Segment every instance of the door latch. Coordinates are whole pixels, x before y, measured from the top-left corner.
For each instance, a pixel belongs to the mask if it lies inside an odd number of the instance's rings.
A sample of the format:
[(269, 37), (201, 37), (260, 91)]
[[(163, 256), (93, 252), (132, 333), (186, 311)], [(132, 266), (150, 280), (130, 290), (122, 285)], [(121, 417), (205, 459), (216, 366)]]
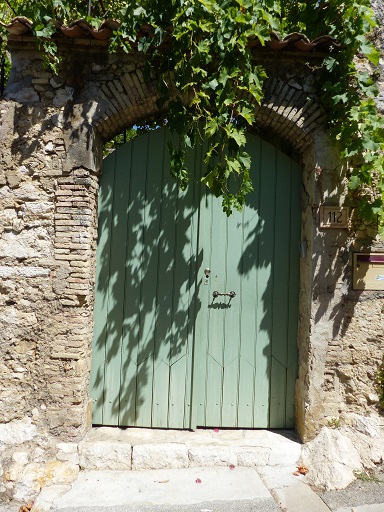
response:
[(235, 297), (236, 295), (237, 294), (233, 291), (221, 293), (217, 291), (215, 291), (212, 293), (213, 299), (215, 299), (219, 296), (229, 296), (231, 299)]
[(210, 273), (211, 275), (211, 270), (209, 268), (205, 268), (204, 271), (205, 277), (204, 281), (204, 285), (208, 285), (209, 281)]

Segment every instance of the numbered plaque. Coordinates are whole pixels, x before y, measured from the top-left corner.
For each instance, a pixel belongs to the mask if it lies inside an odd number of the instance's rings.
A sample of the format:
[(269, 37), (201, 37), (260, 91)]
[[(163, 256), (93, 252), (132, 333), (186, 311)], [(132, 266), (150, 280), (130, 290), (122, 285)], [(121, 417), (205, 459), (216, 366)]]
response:
[(344, 229), (348, 227), (349, 213), (349, 208), (345, 207), (333, 206), (320, 206), (320, 228), (333, 228)]

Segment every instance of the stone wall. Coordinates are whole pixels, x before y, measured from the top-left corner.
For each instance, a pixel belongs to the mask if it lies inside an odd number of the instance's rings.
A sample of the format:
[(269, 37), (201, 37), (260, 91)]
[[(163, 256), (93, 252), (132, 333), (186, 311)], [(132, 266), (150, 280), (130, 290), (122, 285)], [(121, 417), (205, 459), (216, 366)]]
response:
[[(312, 269), (313, 273), (310, 326), (307, 336), (308, 362), (301, 365), (302, 375), (298, 382), (302, 402), (298, 401), (298, 415), (306, 419), (298, 425), (305, 424), (302, 435), (305, 440), (312, 439), (322, 425), (349, 423), (354, 414), (374, 417), (378, 424), (384, 426), (383, 410), (379, 402), (377, 379), (377, 370), (383, 362), (384, 350), (384, 292), (352, 291), (352, 256), (354, 252), (365, 251), (384, 252), (384, 242), (376, 233), (374, 226), (365, 225), (357, 216), (358, 199), (346, 190), (343, 170), (337, 169), (337, 157), (332, 164), (329, 149), (325, 143), (325, 150), (328, 154), (328, 165), (317, 165), (325, 159), (321, 155), (316, 159), (314, 188), (307, 187), (313, 213)], [(319, 230), (318, 208), (321, 204), (344, 204), (351, 208), (351, 224), (348, 231)], [(372, 2), (380, 22), (376, 35), (377, 44), (384, 49), (384, 34), (383, 30), (384, 8), (381, 2)], [(376, 98), (379, 110), (384, 116), (384, 51), (378, 67), (380, 95)], [(305, 331), (301, 337), (304, 348)], [(302, 396), (300, 390), (305, 381), (304, 387)], [(321, 144), (314, 145), (321, 150)]]
[[(32, 39), (17, 37), (10, 40), (13, 67), (12, 74), (0, 104), (0, 212), (0, 324), (0, 367), (2, 378), (0, 384), (0, 492), (5, 498), (15, 495), (22, 500), (28, 493), (21, 484), (39, 467), (44, 475), (48, 474), (60, 442), (79, 441), (91, 424), (89, 381), (93, 319), (98, 177), (102, 169), (102, 143), (126, 128), (156, 113), (157, 94), (154, 79), (144, 80), (142, 59), (137, 55), (107, 55), (105, 45), (92, 39), (63, 45), (64, 65), (58, 77), (46, 70)], [(355, 413), (382, 418), (378, 404), (375, 376), (383, 355), (382, 314), (384, 295), (376, 292), (355, 292), (351, 290), (352, 252), (361, 249), (384, 250), (384, 244), (370, 227), (362, 224), (353, 212), (351, 229), (342, 231), (319, 230), (318, 212), (320, 204), (349, 204), (355, 212), (356, 200), (348, 196), (344, 180), (345, 170), (340, 171), (338, 154), (330, 143), (315, 92), (315, 75), (299, 55), (286, 58), (269, 57), (267, 65), (270, 78), (266, 83), (264, 104), (255, 112), (264, 137), (277, 143), (301, 162), (304, 168), (302, 194), (302, 239), (308, 242), (308, 255), (301, 259), (301, 277), (299, 331), (299, 373), (297, 387), (297, 429), (304, 440), (314, 437), (323, 424)], [(76, 469), (65, 466), (69, 472)]]

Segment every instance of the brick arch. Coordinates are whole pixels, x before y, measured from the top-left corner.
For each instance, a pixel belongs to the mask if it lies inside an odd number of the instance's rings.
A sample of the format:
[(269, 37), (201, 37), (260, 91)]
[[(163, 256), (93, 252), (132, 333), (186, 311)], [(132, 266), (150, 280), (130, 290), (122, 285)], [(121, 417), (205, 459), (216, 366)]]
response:
[(317, 129), (323, 125), (325, 116), (316, 95), (306, 93), (303, 85), (297, 82), (293, 84), (288, 83), (281, 78), (267, 80), (264, 91), (264, 97), (261, 105), (255, 107), (256, 122), (262, 130), (272, 131), (271, 132), (293, 148), (297, 153), (302, 154), (312, 141), (312, 133)]
[[(264, 97), (260, 106), (255, 104), (255, 128), (265, 134), (267, 138), (278, 139), (291, 148), (300, 156), (311, 144), (312, 138), (311, 134), (324, 123), (324, 112), (312, 87), (304, 85), (309, 77), (303, 75), (301, 84), (298, 80), (288, 80), (285, 76), (269, 78), (264, 85)], [(139, 65), (133, 69), (124, 71), (118, 78), (114, 78), (104, 82), (100, 92), (104, 105), (104, 112), (94, 124), (94, 128), (104, 141), (110, 140), (125, 129), (146, 120), (157, 116), (160, 112), (156, 103), (159, 97), (155, 78), (146, 80), (144, 76), (143, 67)]]

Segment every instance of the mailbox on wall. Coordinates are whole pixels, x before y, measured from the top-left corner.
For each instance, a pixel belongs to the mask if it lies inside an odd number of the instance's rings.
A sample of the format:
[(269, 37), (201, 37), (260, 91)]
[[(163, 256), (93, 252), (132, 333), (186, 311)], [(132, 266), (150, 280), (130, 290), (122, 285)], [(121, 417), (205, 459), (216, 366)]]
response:
[(353, 289), (358, 290), (384, 290), (384, 253), (353, 253)]

